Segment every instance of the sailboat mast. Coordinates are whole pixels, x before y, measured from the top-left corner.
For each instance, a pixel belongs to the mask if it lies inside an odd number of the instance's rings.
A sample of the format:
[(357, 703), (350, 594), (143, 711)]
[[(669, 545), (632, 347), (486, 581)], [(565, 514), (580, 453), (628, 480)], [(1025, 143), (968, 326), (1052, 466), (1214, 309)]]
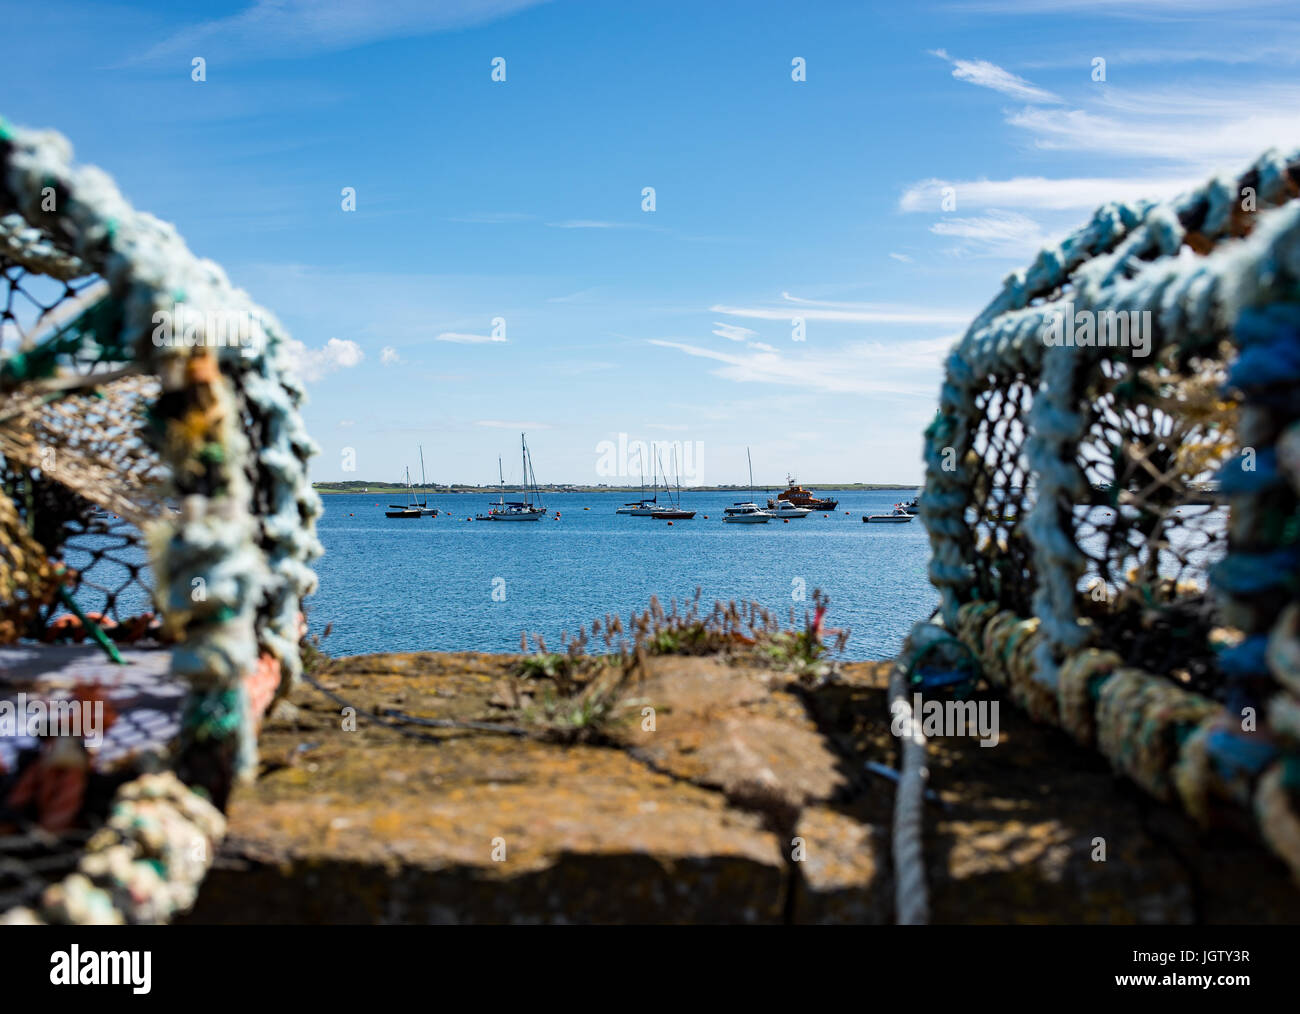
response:
[(747, 457), (749, 464), (749, 487), (751, 495), (751, 501), (753, 497), (752, 461), (752, 456), (750, 452), (750, 449), (747, 445)]
[(423, 460), (422, 445), (418, 445), (421, 467), (422, 487), (422, 491), (424, 495), (424, 501), (420, 506), (427, 506), (427, 481), (424, 462)]
[(523, 501), (527, 506), (531, 503), (529, 495), (528, 484), (529, 479), (528, 472), (527, 451), (525, 438), (523, 433), (521, 433), (521, 460), (523, 492)]

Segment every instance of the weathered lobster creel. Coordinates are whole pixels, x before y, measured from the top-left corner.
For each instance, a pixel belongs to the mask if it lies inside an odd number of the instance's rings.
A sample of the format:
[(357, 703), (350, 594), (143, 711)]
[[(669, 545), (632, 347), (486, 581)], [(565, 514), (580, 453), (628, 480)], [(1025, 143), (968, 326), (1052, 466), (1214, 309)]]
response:
[(978, 654), (989, 681), (1041, 720), (1058, 723), (1150, 793), (1181, 805), (1198, 820), (1254, 827), (1300, 878), (1300, 316), (1300, 156), (1269, 152), (1238, 179), (1220, 178), (1169, 203), (1107, 204), (1083, 227), (1009, 278), (948, 356), (939, 412), (926, 434), (926, 483), (919, 506), (933, 548), (929, 577), (941, 593), (943, 622)]
[[(109, 721), (148, 694), (160, 699), (173, 686), (178, 719), (167, 741), (136, 752), (106, 774), (76, 736), (47, 728), (33, 750), (0, 753), (0, 911), (8, 921), (160, 921), (190, 904), (224, 826), (222, 811), (234, 780), (255, 767), (257, 731), (264, 711), (301, 674), (302, 598), (314, 590), (315, 522), (321, 506), (308, 481), (307, 460), (315, 452), (299, 414), (305, 393), (290, 372), (288, 337), (278, 323), (229, 282), (218, 265), (193, 256), (171, 225), (134, 210), (99, 169), (71, 166), (71, 148), (59, 134), (18, 129), (0, 122), (0, 383), (0, 695), (55, 693), (71, 685), (82, 700), (108, 700)], [(123, 702), (121, 679), (155, 673), (158, 683)], [(112, 791), (95, 815), (93, 789), (107, 778)]]

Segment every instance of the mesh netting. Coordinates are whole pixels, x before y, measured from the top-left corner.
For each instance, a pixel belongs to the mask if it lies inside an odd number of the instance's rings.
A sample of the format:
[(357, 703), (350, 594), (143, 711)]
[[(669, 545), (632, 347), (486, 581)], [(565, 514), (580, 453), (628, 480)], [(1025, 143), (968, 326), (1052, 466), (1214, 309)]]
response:
[(1106, 205), (1081, 229), (1013, 276), (949, 356), (938, 416), (927, 432), (927, 480), (920, 507), (932, 544), (931, 578), (942, 594), (943, 621), (981, 658), (987, 677), (1038, 718), (1059, 723), (1156, 796), (1179, 801), (1198, 819), (1209, 820), (1225, 804), (1252, 808), (1265, 839), (1300, 874), (1300, 519), (1300, 200), (1300, 158), (1267, 154), (1239, 180), (1219, 179), (1168, 204)]
[(286, 336), (276, 321), (231, 285), (217, 265), (194, 258), (171, 227), (130, 208), (104, 173), (71, 165), (71, 150), (59, 135), (15, 130), (0, 120), (0, 651), (0, 704), (25, 694), (44, 702), (103, 707), (108, 715), (96, 736), (46, 725), (0, 745), (0, 760), (0, 921), (158, 921), (189, 905), (222, 828), (221, 813), (235, 778), (254, 770), (257, 729), (268, 705), (299, 676), (303, 597), (315, 588), (309, 562), (320, 550), (313, 531), (320, 504), (307, 479), (306, 462), (315, 449), (298, 414), (305, 393), (290, 371)]

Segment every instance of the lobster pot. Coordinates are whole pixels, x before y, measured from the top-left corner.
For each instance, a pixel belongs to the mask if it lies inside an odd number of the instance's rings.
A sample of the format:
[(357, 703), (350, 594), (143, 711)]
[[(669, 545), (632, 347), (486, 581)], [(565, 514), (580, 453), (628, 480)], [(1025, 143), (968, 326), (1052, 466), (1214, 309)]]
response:
[[(102, 705), (108, 716), (100, 743), (44, 728), (0, 754), (0, 870), (22, 869), (37, 837), (55, 850), (100, 826), (104, 814), (92, 813), (96, 779), (117, 786), (113, 814), (146, 814), (176, 835), (132, 839), (127, 816), (118, 832), (91, 838), (93, 849), (65, 848), (72, 875), (47, 855), (11, 881), (0, 873), (0, 908), (23, 913), (20, 919), (155, 921), (182, 907), (206, 864), (195, 841), (215, 842), (232, 782), (255, 766), (256, 733), (263, 712), (299, 676), (303, 597), (314, 590), (315, 523), (320, 507), (306, 474), (313, 447), (299, 415), (305, 393), (290, 372), (288, 337), (274, 319), (232, 286), (216, 264), (195, 258), (171, 226), (132, 209), (103, 172), (72, 166), (69, 144), (57, 134), (23, 131), (0, 121), (0, 702), (18, 695)], [(48, 757), (57, 749), (64, 769), (82, 770), (80, 786), (52, 786)], [(125, 885), (133, 877), (160, 878), (156, 891)]]
[(1180, 803), (1199, 820), (1252, 825), (1300, 875), (1300, 424), (1300, 157), (1269, 152), (1239, 179), (1218, 179), (1168, 204), (1104, 205), (1087, 225), (1013, 275), (948, 356), (938, 415), (926, 433), (926, 481), (920, 508), (932, 546), (930, 578), (941, 593), (943, 621), (980, 657), (987, 679), (1039, 719), (1060, 724), (1159, 799)]

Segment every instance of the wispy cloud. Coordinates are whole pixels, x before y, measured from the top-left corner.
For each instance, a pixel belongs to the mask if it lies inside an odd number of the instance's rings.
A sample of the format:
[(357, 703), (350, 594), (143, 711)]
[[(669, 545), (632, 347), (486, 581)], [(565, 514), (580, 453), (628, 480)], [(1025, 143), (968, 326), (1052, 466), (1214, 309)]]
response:
[(467, 344), (504, 343), (508, 340), (503, 337), (453, 332), (444, 332), (437, 335), (434, 340), (440, 342)]
[(598, 290), (597, 288), (588, 288), (563, 296), (551, 297), (546, 300), (549, 303), (565, 304), (570, 303), (581, 303), (588, 302), (590, 299)]
[(1191, 90), (1183, 87), (1124, 91), (1106, 90), (1093, 109), (1049, 109), (1029, 107), (1010, 114), (1006, 122), (1029, 133), (1037, 148), (1133, 158), (1183, 166), (1201, 176), (1217, 169), (1238, 170), (1269, 146), (1287, 148), (1300, 144), (1300, 123), (1293, 111), (1300, 102), (1300, 84), (1286, 83), (1275, 85), (1257, 84), (1245, 89)]
[(899, 201), (899, 210), (906, 212), (941, 212), (945, 188), (951, 188), (958, 209), (978, 210), (992, 207), (1053, 210), (1091, 210), (1111, 200), (1163, 199), (1173, 196), (1198, 182), (1200, 177), (1190, 174), (1182, 176), (1123, 177), (1072, 177), (1051, 179), (1039, 176), (994, 180), (987, 179), (958, 181), (938, 179), (923, 180), (907, 187)]
[(989, 61), (952, 58), (943, 48), (929, 52), (952, 64), (952, 77), (982, 87), (988, 88), (1021, 101), (1036, 103), (1061, 103), (1061, 99), (1052, 93), (1033, 85), (1024, 79)]
[(812, 320), (869, 323), (949, 325), (967, 323), (973, 314), (964, 310), (947, 310), (924, 306), (853, 302), (835, 302), (803, 299), (783, 292), (787, 306), (751, 306), (715, 305), (710, 307), (711, 312), (749, 319), (789, 321), (795, 317)]
[(447, 220), (458, 223), (477, 224), (510, 224), (534, 220), (536, 216), (528, 213), (512, 212), (484, 212), (482, 213), (470, 213), (451, 217)]
[(722, 350), (669, 339), (651, 339), (648, 343), (720, 364), (713, 372), (713, 376), (739, 383), (771, 384), (837, 394), (886, 394), (933, 398), (942, 357), (955, 339), (956, 334), (928, 340), (891, 344), (858, 342), (831, 350), (803, 350), (798, 353), (784, 353), (769, 346), (733, 350)]
[(742, 342), (757, 336), (757, 332), (741, 326), (722, 322), (714, 322), (715, 329), (712, 333), (717, 336), (736, 342)]
[(180, 56), (218, 57), (225, 63), (270, 58), (296, 57), (344, 50), (391, 38), (416, 37), (491, 22), (536, 5), (546, 0), (440, 0), (436, 4), (423, 0), (390, 0), (380, 5), (361, 0), (259, 0), (236, 14), (185, 27), (145, 51), (135, 62), (149, 62)]
[[(1222, 0), (968, 0), (952, 5), (956, 10), (1014, 14), (1039, 14), (1053, 15), (1075, 11), (1085, 11), (1090, 14), (1108, 14), (1139, 20), (1164, 20), (1173, 16), (1206, 13), (1215, 16), (1216, 20), (1223, 9)], [(1284, 8), (1290, 6), (1294, 0), (1253, 0), (1253, 5), (1262, 8)]]
[(1036, 220), (1020, 213), (993, 210), (984, 216), (960, 218), (956, 217), (942, 219), (932, 224), (929, 230), (936, 235), (955, 238), (961, 241), (959, 245), (951, 249), (951, 253), (1010, 258), (1020, 260), (1029, 258), (1049, 242), (1052, 238)]
[(566, 229), (609, 229), (613, 230), (620, 229), (654, 229), (658, 228), (644, 223), (612, 221), (608, 220), (572, 219), (546, 223), (548, 227)]
[(896, 252), (890, 252), (888, 256), (902, 263), (913, 263), (913, 258), (908, 255)]
[(391, 346), (387, 346), (382, 349), (380, 359), (382, 365), (390, 365), (397, 364), (401, 362), (400, 356), (395, 348)]
[(533, 430), (544, 430), (552, 428), (549, 424), (533, 421), (487, 420), (476, 420), (475, 425), (483, 427), (524, 431)]

